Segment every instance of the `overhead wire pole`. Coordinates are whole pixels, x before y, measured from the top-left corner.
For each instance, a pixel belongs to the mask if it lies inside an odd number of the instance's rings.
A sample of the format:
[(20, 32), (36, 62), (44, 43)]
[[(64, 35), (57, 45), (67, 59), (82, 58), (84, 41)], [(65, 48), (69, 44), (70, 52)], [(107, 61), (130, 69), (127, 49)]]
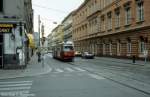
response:
[(40, 30), (40, 26), (41, 20), (40, 19), (40, 15), (38, 15), (38, 26), (39, 38), (39, 48), (40, 46), (40, 33), (41, 35)]
[(38, 15), (38, 27), (39, 37), (39, 41), (38, 54), (38, 62), (41, 62), (41, 58), (40, 45), (40, 26), (41, 20), (40, 19), (40, 15)]

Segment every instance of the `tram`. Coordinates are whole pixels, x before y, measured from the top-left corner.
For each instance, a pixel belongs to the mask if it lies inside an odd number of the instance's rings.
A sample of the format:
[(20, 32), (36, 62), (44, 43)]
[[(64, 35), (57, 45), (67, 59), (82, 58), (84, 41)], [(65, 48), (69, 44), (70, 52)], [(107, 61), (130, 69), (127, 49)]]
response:
[(58, 59), (65, 61), (70, 60), (68, 61), (73, 61), (75, 56), (74, 46), (72, 42), (68, 42), (64, 43), (60, 43), (56, 45), (53, 46), (52, 51), (53, 58)]

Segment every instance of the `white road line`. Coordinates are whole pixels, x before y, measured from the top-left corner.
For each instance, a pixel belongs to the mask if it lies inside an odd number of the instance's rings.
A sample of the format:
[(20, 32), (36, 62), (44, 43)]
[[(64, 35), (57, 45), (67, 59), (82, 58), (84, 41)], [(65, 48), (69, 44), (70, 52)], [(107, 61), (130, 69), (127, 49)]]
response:
[(4, 91), (13, 90), (27, 90), (32, 88), (29, 86), (26, 87), (16, 87), (4, 88), (0, 88), (0, 91)]
[(59, 73), (64, 72), (64, 71), (58, 68), (56, 69), (56, 73)]
[(32, 86), (32, 81), (13, 81), (9, 82), (0, 82), (0, 97), (32, 97), (36, 95), (34, 94), (30, 94), (31, 84)]
[(88, 74), (89, 76), (95, 79), (100, 80), (105, 79), (105, 78), (95, 74)]
[(17, 86), (15, 87), (20, 86), (31, 86), (33, 84), (31, 83), (26, 83), (24, 84), (11, 84), (7, 85), (9, 84), (4, 85), (0, 85), (0, 89), (2, 87), (13, 87)]
[(36, 95), (34, 94), (29, 94), (29, 91), (28, 93), (16, 92), (2, 92), (1, 91), (0, 96), (5, 97), (5, 96), (8, 97), (32, 97)]
[(17, 83), (15, 84), (20, 83), (32, 83), (32, 81), (13, 81), (15, 82), (11, 81), (13, 82), (0, 82), (0, 84), (14, 84)]
[(4, 92), (0, 92), (0, 94), (29, 94), (31, 92), (28, 90), (25, 90), (21, 91), (14, 91)]
[(82, 69), (78, 67), (72, 67), (79, 71), (83, 72), (87, 70)]
[(63, 68), (66, 70), (70, 72), (74, 72), (74, 70), (70, 68), (66, 67), (68, 68)]

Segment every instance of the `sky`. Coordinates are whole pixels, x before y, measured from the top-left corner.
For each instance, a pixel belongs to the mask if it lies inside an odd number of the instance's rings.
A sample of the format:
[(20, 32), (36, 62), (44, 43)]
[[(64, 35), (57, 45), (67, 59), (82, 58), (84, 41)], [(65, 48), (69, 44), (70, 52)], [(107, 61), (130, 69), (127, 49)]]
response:
[[(44, 31), (45, 35), (46, 36), (50, 34), (52, 30), (53, 29), (59, 24), (60, 24), (63, 19), (72, 11), (76, 9), (82, 4), (84, 0), (32, 0), (34, 13), (34, 31), (37, 32), (38, 32), (38, 15), (40, 15), (41, 19), (41, 24), (44, 24), (45, 27)], [(56, 24), (53, 22), (57, 22), (57, 24)]]

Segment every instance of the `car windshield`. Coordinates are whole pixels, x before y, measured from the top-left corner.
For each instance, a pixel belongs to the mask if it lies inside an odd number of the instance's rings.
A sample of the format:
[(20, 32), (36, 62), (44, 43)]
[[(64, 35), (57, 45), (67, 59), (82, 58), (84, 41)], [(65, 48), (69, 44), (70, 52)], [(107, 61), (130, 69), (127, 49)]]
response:
[(84, 52), (84, 54), (88, 54), (88, 52)]

